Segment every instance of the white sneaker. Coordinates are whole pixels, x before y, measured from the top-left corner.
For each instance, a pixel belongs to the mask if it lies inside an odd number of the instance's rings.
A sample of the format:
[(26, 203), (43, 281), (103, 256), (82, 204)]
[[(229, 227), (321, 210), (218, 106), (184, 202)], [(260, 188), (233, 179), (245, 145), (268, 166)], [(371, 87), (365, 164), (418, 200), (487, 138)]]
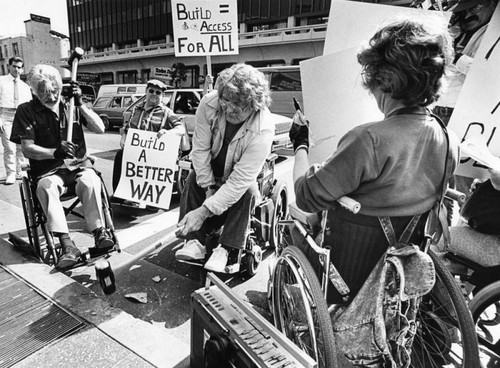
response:
[(227, 264), (228, 258), (228, 251), (220, 245), (214, 249), (211, 256), (204, 266), (206, 270), (214, 272), (224, 272)]
[(5, 180), (5, 185), (11, 185), (15, 183), (16, 182), (16, 178), (15, 174), (8, 174)]
[(200, 243), (197, 239), (192, 239), (185, 242), (184, 246), (175, 253), (175, 258), (178, 260), (184, 260), (188, 261), (193, 260), (204, 260), (206, 255), (206, 247)]

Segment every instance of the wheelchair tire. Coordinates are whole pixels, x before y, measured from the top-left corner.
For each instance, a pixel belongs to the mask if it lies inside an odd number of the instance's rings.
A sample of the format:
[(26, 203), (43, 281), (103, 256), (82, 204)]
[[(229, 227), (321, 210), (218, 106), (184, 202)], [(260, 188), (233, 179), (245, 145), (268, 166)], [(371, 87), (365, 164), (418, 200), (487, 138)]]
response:
[[(500, 362), (500, 339), (497, 332), (500, 324), (500, 281), (496, 281), (481, 289), (473, 298), (469, 305), (476, 328), (481, 354), (481, 360), (483, 364), (489, 367), (497, 366)], [(487, 363), (482, 359), (487, 359)]]
[(451, 274), (441, 260), (437, 257), (435, 253), (429, 250), (429, 254), (434, 263), (436, 272), (436, 283), (431, 292), (423, 297), (417, 317), (417, 329), (413, 345), (410, 367), (416, 368), (431, 367), (444, 367), (467, 368), (480, 367), (477, 337), (475, 332), (473, 320), (461, 290)]
[(273, 215), (271, 220), (270, 235), (269, 239), (270, 245), (276, 249), (281, 243), (284, 229), (284, 227), (279, 227), (278, 225), (279, 221), (287, 218), (288, 214), (288, 194), (286, 185), (284, 182), (278, 181), (274, 187), (272, 193), (271, 199), (274, 205)]
[(325, 298), (315, 272), (307, 259), (300, 249), (294, 246), (287, 246), (277, 260), (272, 279), (272, 290), (271, 294), (274, 323), (279, 330), (317, 362), (319, 368), (337, 368), (335, 343), (332, 326)]
[(247, 251), (246, 254), (246, 273), (251, 277), (255, 275), (262, 261), (262, 250), (260, 246), (255, 244), (253, 244), (252, 249), (251, 251)]
[(23, 177), (19, 187), (20, 191), (21, 199), (23, 210), (29, 242), (35, 254), (41, 259), (43, 258), (42, 253), (40, 246), (39, 232), (38, 229), (39, 225), (36, 213), (35, 203), (31, 191), (29, 179), (25, 177)]

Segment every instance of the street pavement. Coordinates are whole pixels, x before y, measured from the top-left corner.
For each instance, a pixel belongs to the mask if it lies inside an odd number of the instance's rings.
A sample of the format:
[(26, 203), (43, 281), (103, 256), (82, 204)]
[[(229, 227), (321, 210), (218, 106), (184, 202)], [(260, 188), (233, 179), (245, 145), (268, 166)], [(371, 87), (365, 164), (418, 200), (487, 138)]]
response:
[[(175, 251), (182, 243), (176, 239), (168, 242), (141, 260), (133, 263), (131, 267), (116, 275), (117, 292), (108, 296), (104, 295), (96, 278), (93, 262), (81, 267), (62, 273), (22, 253), (8, 241), (9, 232), (27, 240), (26, 229), (19, 192), (18, 181), (15, 185), (7, 186), (0, 184), (0, 263), (54, 302), (86, 321), (88, 327), (81, 331), (37, 352), (15, 366), (69, 366), (74, 360), (75, 366), (110, 367), (135, 366), (181, 367), (188, 366), (190, 330), (190, 294), (204, 285), (205, 274), (202, 268), (176, 262), (174, 258)], [(159, 242), (174, 229), (178, 219), (178, 195), (174, 194), (170, 210), (153, 212), (113, 206), (113, 217), (122, 253), (113, 252), (108, 259), (112, 267), (125, 262), (146, 247)], [(223, 278), (235, 294), (267, 318), (269, 317), (266, 296), (269, 264), (273, 261), (273, 251), (269, 249), (264, 252), (264, 259), (256, 276), (249, 278), (242, 274)], [(114, 155), (119, 147), (119, 136), (116, 131), (98, 135), (86, 132), (88, 152), (97, 158), (96, 167), (102, 174), (107, 187), (111, 189), (111, 174)], [(83, 250), (93, 245), (93, 237), (86, 231), (83, 221), (70, 215), (68, 221), (72, 237), (77, 245)], [(294, 161), (288, 158), (277, 165), (275, 176), (288, 184), (289, 195), (293, 200), (293, 190), (291, 184), (291, 169)], [(125, 295), (146, 292), (147, 303), (140, 303)], [(3, 159), (0, 165), (0, 176), (4, 174)], [(68, 359), (67, 348), (71, 351)]]

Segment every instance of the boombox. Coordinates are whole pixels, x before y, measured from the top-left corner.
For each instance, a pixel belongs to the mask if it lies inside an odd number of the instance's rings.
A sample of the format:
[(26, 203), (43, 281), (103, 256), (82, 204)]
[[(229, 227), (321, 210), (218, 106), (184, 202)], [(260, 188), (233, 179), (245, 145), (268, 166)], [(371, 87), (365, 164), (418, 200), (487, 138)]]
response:
[(258, 367), (275, 368), (283, 368), (300, 367), (310, 368), (317, 367), (316, 362), (260, 315), (241, 300), (219, 279), (215, 275), (208, 273), (206, 287), (195, 291), (191, 297), (192, 318), (191, 323), (191, 348), (190, 363), (191, 368), (254, 368)]

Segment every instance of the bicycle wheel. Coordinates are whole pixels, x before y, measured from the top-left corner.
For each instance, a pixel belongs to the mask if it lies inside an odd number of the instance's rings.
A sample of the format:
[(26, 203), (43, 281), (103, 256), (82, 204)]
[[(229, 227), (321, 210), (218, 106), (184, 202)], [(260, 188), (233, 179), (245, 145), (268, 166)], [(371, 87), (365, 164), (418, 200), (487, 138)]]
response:
[(480, 290), (473, 298), (469, 306), (475, 323), (481, 355), (481, 360), (484, 366), (489, 367), (498, 367), (500, 364), (500, 340), (498, 332), (500, 324), (500, 281), (496, 281)]
[(436, 272), (436, 284), (430, 293), (423, 298), (417, 319), (417, 329), (412, 352), (411, 367), (436, 367), (475, 368), (480, 366), (477, 339), (471, 314), (459, 287), (455, 280), (441, 260), (429, 249), (429, 254), (434, 263)]
[(273, 276), (272, 299), (275, 326), (298, 346), (317, 362), (319, 368), (336, 368), (335, 344), (333, 330), (326, 302), (316, 275), (305, 255), (296, 246), (290, 246), (285, 248), (277, 261)]

